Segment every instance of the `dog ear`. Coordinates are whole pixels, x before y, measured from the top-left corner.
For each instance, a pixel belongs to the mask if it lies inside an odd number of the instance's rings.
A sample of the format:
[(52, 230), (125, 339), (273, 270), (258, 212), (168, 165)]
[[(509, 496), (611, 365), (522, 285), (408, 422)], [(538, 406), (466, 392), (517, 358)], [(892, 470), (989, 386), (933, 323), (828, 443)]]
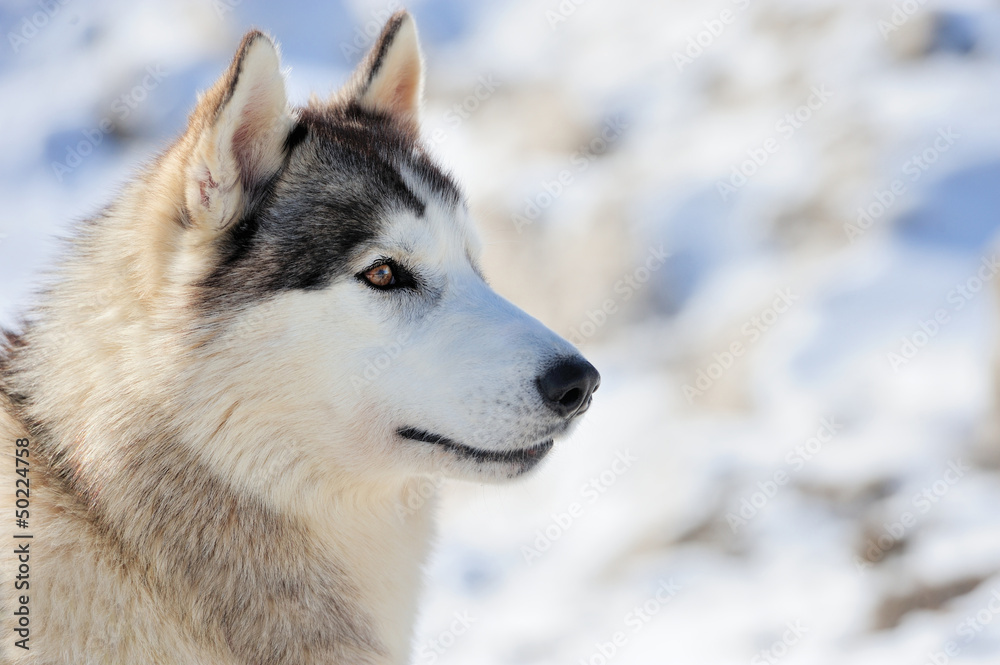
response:
[(404, 10), (397, 12), (390, 17), (375, 44), (355, 73), (351, 86), (353, 101), (365, 110), (387, 114), (409, 131), (418, 133), (418, 118), (422, 97), (424, 69), (415, 23), (409, 13)]
[(239, 219), (267, 189), (268, 181), (283, 167), (285, 143), (294, 123), (288, 105), (278, 52), (272, 40), (255, 29), (245, 35), (228, 70), (200, 100), (191, 118), (189, 131), (193, 146), (187, 159), (185, 196), (189, 215), (193, 224), (209, 230), (221, 230)]

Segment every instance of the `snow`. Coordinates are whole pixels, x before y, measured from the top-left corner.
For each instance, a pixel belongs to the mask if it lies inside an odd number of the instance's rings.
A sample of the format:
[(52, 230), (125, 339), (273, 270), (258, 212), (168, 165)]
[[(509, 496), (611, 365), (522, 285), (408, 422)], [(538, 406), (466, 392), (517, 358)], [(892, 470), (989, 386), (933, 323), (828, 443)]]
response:
[[(564, 335), (575, 335), (604, 378), (590, 414), (532, 478), (507, 486), (446, 483), (440, 503), (440, 530), (415, 641), (414, 663), (538, 664), (755, 663), (1000, 663), (994, 592), (1000, 588), (1000, 461), (994, 387), (996, 343), (995, 240), (1000, 214), (1000, 7), (984, 0), (896, 2), (914, 11), (883, 39), (878, 21), (891, 21), (895, 6), (886, 0), (755, 0), (570, 2), (420, 0), (410, 3), (423, 37), (428, 69), (425, 131), (434, 151), (464, 182), (487, 243), (487, 269), (498, 290)], [(352, 41), (396, 4), (389, 1), (328, 3), (67, 1), (15, 51), (8, 38), (40, 5), (13, 0), (0, 7), (0, 120), (0, 322), (13, 326), (71, 222), (97, 210), (134, 168), (163, 147), (182, 126), (196, 91), (210, 84), (249, 25), (271, 30), (282, 43), (293, 98), (332, 91), (350, 72)], [(80, 164), (61, 177), (52, 168), (107, 118), (115, 123)], [(114, 105), (158, 65), (167, 73), (126, 114)], [(671, 253), (661, 267), (644, 268), (651, 248)], [(691, 39), (702, 40), (701, 52), (677, 66)], [(594, 142), (615, 121), (624, 128), (612, 138)], [(539, 212), (519, 231), (512, 215)], [(870, 227), (858, 228), (859, 207), (872, 215)]]

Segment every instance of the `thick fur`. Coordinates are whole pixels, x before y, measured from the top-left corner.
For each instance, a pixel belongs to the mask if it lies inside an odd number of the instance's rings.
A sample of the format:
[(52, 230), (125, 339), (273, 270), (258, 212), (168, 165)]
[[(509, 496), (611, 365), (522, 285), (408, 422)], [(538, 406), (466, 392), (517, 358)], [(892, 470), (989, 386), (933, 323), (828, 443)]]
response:
[[(230, 664), (407, 663), (422, 566), (431, 534), (433, 501), (411, 509), (414, 487), (431, 473), (476, 480), (504, 480), (528, 471), (586, 407), (597, 378), (593, 370), (580, 406), (560, 414), (539, 393), (539, 376), (558, 363), (584, 363), (572, 347), (487, 288), (476, 263), (479, 250), (459, 188), (425, 155), (417, 136), (422, 64), (413, 20), (399, 12), (345, 88), (329, 99), (290, 109), (275, 45), (256, 30), (245, 37), (228, 71), (201, 97), (185, 134), (126, 188), (112, 205), (77, 230), (55, 275), (19, 334), (7, 333), (0, 356), (0, 443), (3, 447), (3, 524), (14, 522), (15, 439), (30, 441), (30, 528), (30, 589), (13, 590), (19, 563), (10, 538), (0, 548), (3, 663)], [(408, 281), (399, 289), (379, 290), (364, 281), (365, 270), (389, 260)], [(30, 650), (15, 647), (15, 610), (22, 594), (30, 598)]]

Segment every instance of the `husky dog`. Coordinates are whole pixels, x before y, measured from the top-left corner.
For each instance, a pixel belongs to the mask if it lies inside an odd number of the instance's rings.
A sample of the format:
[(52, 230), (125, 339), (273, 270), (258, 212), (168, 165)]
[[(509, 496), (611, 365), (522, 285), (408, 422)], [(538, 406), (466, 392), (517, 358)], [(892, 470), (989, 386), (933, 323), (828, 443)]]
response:
[(247, 33), (226, 73), (200, 99), (183, 136), (138, 176), (109, 207), (77, 230), (62, 264), (20, 334), (6, 333), (0, 360), (0, 443), (3, 447), (3, 541), (0, 561), (3, 663), (269, 665), (408, 662), (421, 573), (432, 529), (432, 504), (400, 511), (416, 485), (431, 475), (495, 482), (528, 473), (589, 406), (600, 375), (571, 345), (494, 293), (483, 280), (466, 202), (453, 180), (434, 164), (419, 143), (418, 118), (423, 72), (414, 21), (404, 11), (394, 15), (349, 83), (329, 100), (289, 107), (276, 47), (264, 33)]

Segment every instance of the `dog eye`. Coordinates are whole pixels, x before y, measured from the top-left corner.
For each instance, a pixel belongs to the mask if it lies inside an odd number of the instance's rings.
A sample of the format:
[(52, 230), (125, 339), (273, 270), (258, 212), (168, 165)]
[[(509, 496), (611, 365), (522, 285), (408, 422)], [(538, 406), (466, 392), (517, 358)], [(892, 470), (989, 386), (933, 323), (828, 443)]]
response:
[(356, 274), (356, 278), (363, 283), (376, 290), (391, 291), (404, 289), (415, 290), (419, 287), (419, 281), (414, 274), (391, 258), (381, 257), (367, 268)]
[(365, 280), (370, 284), (378, 288), (388, 288), (396, 283), (396, 280), (391, 266), (387, 264), (380, 264), (370, 269), (363, 273)]

